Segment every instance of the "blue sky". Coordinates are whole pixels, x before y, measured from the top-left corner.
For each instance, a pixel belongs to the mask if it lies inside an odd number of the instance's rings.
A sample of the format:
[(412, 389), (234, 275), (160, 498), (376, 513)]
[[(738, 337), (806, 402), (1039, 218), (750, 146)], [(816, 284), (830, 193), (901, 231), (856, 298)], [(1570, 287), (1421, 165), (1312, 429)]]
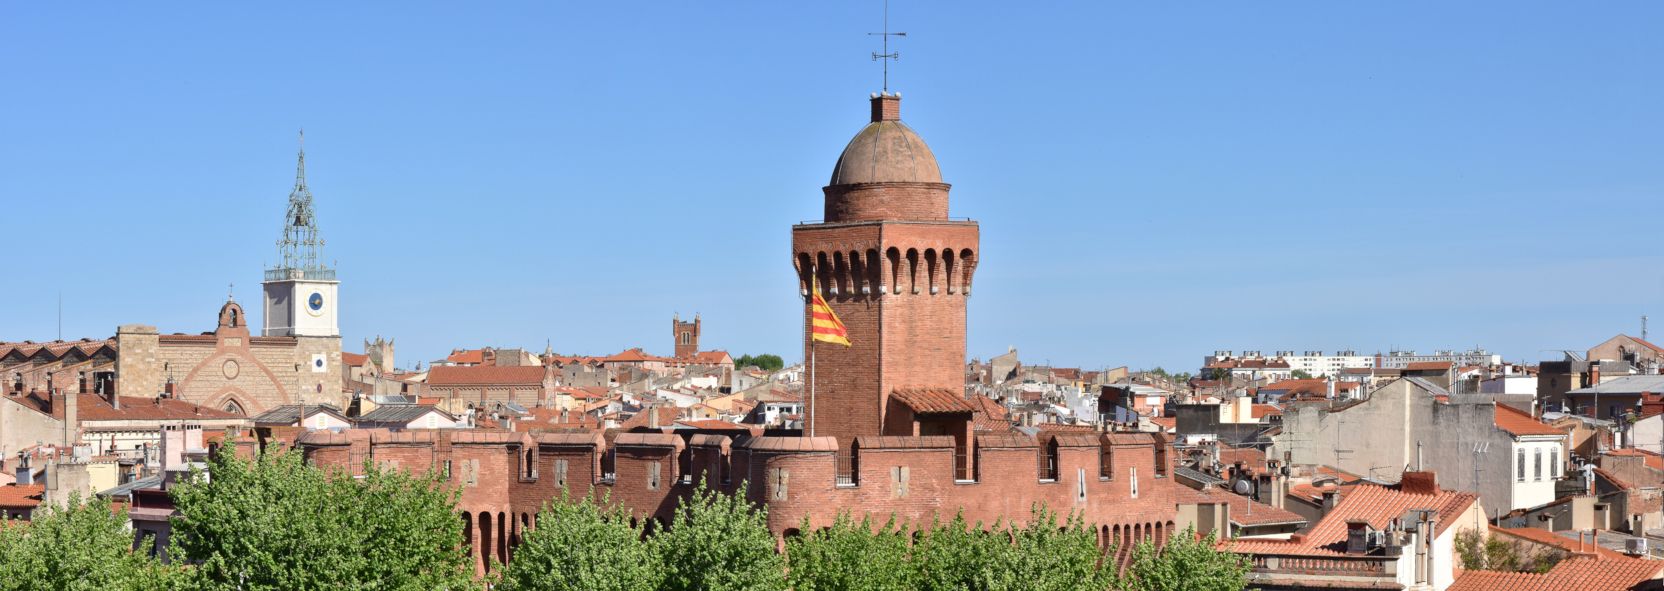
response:
[[(9, 3), (0, 9), (0, 219), (12, 251), (0, 296), (0, 340), (53, 339), (60, 291), (65, 337), (110, 336), (118, 323), (152, 323), (167, 331), (207, 331), (230, 282), (243, 302), (255, 302), (292, 180), (296, 129), (307, 129), (309, 173), (330, 258), (339, 262), (345, 346), (377, 333), (397, 338), (401, 363), (437, 358), (455, 346), (497, 345), (607, 354), (635, 344), (668, 354), (670, 315), (703, 314), (706, 346), (800, 358), (788, 226), (820, 215), (821, 189), (840, 150), (863, 123), (880, 71), (870, 59), (881, 3), (729, 2), (635, 3)], [(953, 190), (952, 213), (982, 222), (982, 255), (970, 311), (969, 353), (983, 358), (1016, 344), (1032, 362), (1191, 369), (1212, 349), (1431, 349), (1483, 345), (1515, 361), (1552, 357), (1543, 350), (1586, 347), (1664, 311), (1658, 216), (1664, 182), (1663, 4), (1642, 2), (931, 3), (895, 0), (890, 23), (906, 33), (890, 85), (905, 94), (903, 118), (930, 143)]]

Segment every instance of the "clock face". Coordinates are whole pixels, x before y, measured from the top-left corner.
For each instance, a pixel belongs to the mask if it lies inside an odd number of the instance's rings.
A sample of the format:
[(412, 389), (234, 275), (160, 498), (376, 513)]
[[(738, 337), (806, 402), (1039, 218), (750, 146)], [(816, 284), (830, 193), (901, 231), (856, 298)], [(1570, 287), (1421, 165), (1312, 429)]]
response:
[(312, 292), (307, 300), (307, 309), (309, 313), (315, 316), (321, 316), (324, 305), (324, 296), (319, 292)]

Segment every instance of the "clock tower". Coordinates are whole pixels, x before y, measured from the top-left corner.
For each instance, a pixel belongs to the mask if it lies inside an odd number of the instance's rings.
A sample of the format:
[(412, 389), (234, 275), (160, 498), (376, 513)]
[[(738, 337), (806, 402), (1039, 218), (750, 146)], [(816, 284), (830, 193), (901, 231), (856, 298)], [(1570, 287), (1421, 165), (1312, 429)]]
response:
[(313, 198), (305, 181), (304, 143), (298, 155), (297, 174), (294, 187), (290, 195), (281, 238), (278, 242), (279, 264), (266, 270), (264, 283), (264, 319), (263, 336), (324, 337), (339, 339), (337, 304), (338, 283), (335, 270), (320, 261), (320, 252), (324, 242), (319, 234), (312, 205)]

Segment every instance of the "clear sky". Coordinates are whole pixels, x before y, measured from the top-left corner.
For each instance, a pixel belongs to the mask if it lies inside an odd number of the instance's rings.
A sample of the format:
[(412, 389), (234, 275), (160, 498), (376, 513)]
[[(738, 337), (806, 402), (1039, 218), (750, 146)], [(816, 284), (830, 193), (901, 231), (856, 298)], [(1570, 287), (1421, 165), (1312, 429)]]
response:
[[(119, 323), (151, 323), (170, 333), (208, 330), (231, 282), (240, 301), (257, 302), (261, 267), (271, 262), (293, 173), (296, 129), (306, 128), (309, 171), (328, 257), (339, 262), (344, 347), (378, 333), (398, 339), (400, 365), (441, 356), (453, 347), (488, 345), (605, 354), (635, 345), (668, 355), (670, 315), (702, 313), (706, 347), (801, 357), (788, 227), (821, 215), (822, 188), (843, 145), (863, 125), (880, 70), (871, 60), (882, 4), (863, 2), (98, 3), (14, 1), (0, 7), (0, 229), (11, 251), (0, 286), (0, 340), (54, 339), (59, 292), (66, 338), (110, 336)], [(1659, 212), (1664, 184), (1664, 5), (1656, 2), (894, 2), (889, 22), (906, 33), (890, 86), (904, 93), (903, 118), (929, 142), (952, 189), (952, 213), (982, 222), (982, 252), (970, 310), (969, 353), (983, 358), (1017, 345), (1029, 362), (1194, 369), (1212, 349), (1459, 348), (1482, 344), (1514, 361), (1555, 357), (1545, 349), (1585, 348), (1618, 332), (1638, 332), (1642, 313), (1664, 317)]]

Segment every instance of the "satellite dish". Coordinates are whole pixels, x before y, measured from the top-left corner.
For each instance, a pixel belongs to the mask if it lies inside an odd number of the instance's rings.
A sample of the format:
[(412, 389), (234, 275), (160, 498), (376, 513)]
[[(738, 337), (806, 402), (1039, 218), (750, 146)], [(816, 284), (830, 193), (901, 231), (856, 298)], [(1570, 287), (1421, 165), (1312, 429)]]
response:
[(1251, 493), (1251, 488), (1249, 484), (1246, 480), (1237, 480), (1233, 487), (1234, 492), (1241, 495), (1245, 495)]

